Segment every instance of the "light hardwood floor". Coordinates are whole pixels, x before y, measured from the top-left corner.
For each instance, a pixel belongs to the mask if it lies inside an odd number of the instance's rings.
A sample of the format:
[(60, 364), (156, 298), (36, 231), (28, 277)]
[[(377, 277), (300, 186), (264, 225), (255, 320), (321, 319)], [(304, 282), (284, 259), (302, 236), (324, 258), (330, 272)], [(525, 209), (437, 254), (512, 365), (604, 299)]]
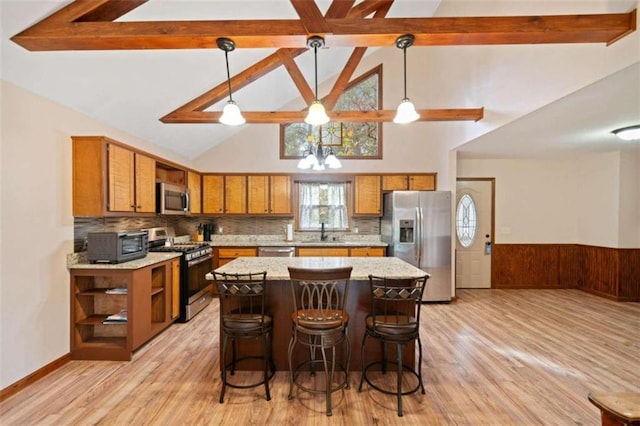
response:
[(291, 402), (287, 399), (288, 377), (286, 372), (278, 372), (272, 382), (272, 401), (265, 401), (262, 387), (247, 390), (228, 389), (224, 404), (219, 404), (217, 300), (188, 324), (175, 324), (137, 352), (131, 362), (72, 361), (0, 404), (1, 425), (82, 424), (215, 424), (240, 425), (261, 424), (436, 425), (599, 425), (599, 411), (586, 399), (589, 391), (621, 391), (640, 392), (640, 303), (617, 303), (576, 290), (461, 290), (456, 303), (424, 305), (421, 335), (424, 349), (423, 372), (427, 395), (418, 393), (405, 397), (404, 418), (397, 418), (395, 399), (365, 387), (360, 394), (357, 390), (359, 375), (353, 372), (350, 389), (334, 394), (333, 418), (325, 417), (323, 397), (299, 392)]

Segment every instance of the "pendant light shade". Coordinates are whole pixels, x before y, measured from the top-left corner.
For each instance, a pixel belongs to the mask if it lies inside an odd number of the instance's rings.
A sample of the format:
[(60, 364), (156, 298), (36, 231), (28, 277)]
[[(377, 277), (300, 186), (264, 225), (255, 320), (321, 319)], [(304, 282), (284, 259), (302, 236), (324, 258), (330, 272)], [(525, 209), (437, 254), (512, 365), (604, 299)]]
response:
[(621, 139), (628, 141), (640, 140), (640, 125), (634, 125), (626, 127), (617, 129), (611, 132)]
[(396, 39), (396, 46), (403, 50), (404, 62), (404, 96), (397, 109), (396, 115), (394, 118), (394, 123), (403, 124), (415, 121), (420, 117), (413, 104), (407, 96), (407, 91), (406, 87), (407, 83), (406, 72), (407, 72), (406, 57), (406, 49), (412, 45), (415, 39), (415, 37), (411, 34), (407, 34), (401, 36)]
[(324, 46), (324, 39), (319, 36), (312, 36), (307, 41), (307, 46), (314, 49), (314, 54), (315, 86), (315, 98), (309, 108), (307, 117), (305, 119), (305, 123), (313, 125), (320, 125), (328, 123), (330, 119), (326, 113), (324, 107), (318, 98), (318, 92), (317, 88), (318, 84), (317, 69), (317, 48)]
[(244, 124), (246, 121), (242, 115), (239, 108), (232, 98), (232, 94), (228, 58), (228, 52), (235, 50), (235, 43), (231, 40), (227, 38), (217, 38), (217, 46), (225, 52), (225, 57), (227, 74), (229, 95), (229, 100), (223, 109), (223, 113), (219, 120), (222, 124), (234, 126), (237, 125)]

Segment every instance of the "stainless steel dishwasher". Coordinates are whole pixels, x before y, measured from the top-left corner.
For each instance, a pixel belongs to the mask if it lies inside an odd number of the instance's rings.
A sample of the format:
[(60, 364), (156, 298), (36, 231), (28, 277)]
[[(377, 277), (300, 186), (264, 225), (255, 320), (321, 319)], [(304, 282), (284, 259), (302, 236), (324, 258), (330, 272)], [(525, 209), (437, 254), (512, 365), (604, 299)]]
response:
[(258, 257), (295, 257), (295, 246), (283, 246), (271, 247), (268, 246), (264, 247), (258, 247)]

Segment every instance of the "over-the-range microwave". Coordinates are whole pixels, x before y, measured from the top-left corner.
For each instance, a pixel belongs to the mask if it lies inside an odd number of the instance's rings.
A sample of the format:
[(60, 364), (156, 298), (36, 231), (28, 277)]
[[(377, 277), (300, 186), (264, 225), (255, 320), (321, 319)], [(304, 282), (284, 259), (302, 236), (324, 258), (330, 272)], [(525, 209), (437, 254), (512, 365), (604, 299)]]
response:
[(169, 215), (182, 215), (190, 213), (190, 199), (187, 187), (161, 182), (157, 183), (156, 192), (156, 205), (158, 214)]

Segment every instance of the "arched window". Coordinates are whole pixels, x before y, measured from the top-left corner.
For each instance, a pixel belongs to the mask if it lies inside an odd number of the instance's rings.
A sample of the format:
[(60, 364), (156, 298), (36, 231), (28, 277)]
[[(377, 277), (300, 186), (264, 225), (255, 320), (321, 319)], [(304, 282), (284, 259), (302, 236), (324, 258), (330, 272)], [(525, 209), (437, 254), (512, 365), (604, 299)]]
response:
[(458, 203), (456, 215), (456, 232), (458, 240), (463, 247), (468, 247), (472, 245), (475, 239), (477, 232), (477, 211), (475, 203), (471, 196), (468, 194), (464, 194), (460, 199)]

